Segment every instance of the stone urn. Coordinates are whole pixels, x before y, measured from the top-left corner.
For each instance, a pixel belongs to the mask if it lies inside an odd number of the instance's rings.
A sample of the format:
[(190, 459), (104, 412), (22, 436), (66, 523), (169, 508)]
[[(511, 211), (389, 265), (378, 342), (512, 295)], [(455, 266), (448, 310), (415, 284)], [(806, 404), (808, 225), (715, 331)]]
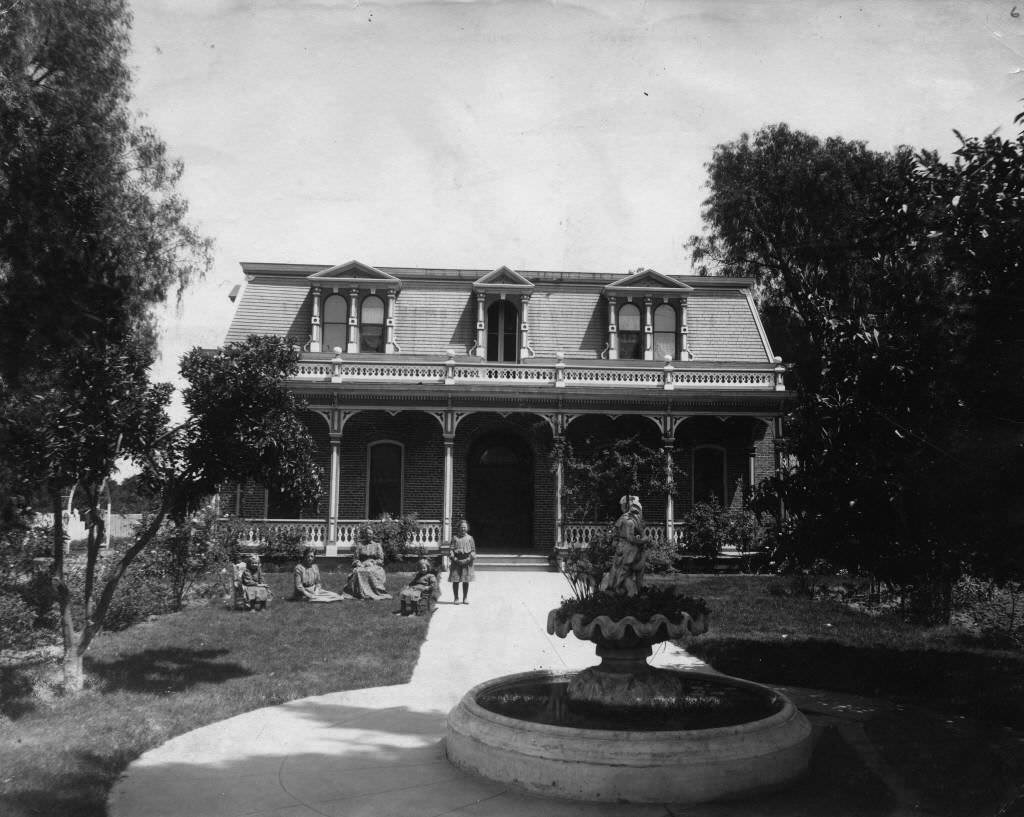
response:
[(653, 667), (647, 663), (655, 644), (689, 635), (704, 634), (708, 628), (707, 614), (692, 615), (681, 612), (679, 621), (670, 621), (664, 614), (656, 614), (645, 622), (631, 616), (615, 619), (603, 614), (587, 621), (582, 614), (575, 614), (567, 619), (558, 617), (558, 609), (548, 613), (547, 632), (565, 639), (571, 631), (578, 639), (594, 642), (601, 663), (577, 673), (568, 685), (567, 696), (572, 702), (584, 705), (640, 709), (670, 709), (679, 706), (686, 697), (686, 676), (677, 672)]

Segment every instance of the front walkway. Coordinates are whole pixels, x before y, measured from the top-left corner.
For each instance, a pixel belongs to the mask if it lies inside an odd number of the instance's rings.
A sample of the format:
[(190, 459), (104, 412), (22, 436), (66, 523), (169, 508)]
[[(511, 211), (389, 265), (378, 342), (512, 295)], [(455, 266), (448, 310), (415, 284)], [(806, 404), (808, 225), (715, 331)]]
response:
[[(785, 691), (809, 718), (818, 738), (809, 776), (789, 790), (739, 801), (698, 806), (594, 804), (539, 799), (455, 770), (442, 758), (446, 715), (468, 688), (491, 677), (540, 668), (579, 668), (595, 663), (592, 644), (546, 636), (546, 615), (567, 589), (559, 573), (480, 572), (473, 586), (470, 606), (452, 606), (449, 585), (433, 619), (410, 683), (329, 694), (257, 710), (187, 733), (149, 752), (131, 764), (109, 798), (110, 817), (456, 817), (598, 817), (819, 817), (858, 817), (993, 814), (981, 801), (1012, 804), (1019, 791), (977, 791), (993, 783), (975, 767), (994, 746), (992, 730), (923, 711), (915, 713), (882, 701), (808, 690)], [(901, 773), (889, 763), (894, 756), (921, 757), (932, 764), (945, 752), (964, 758), (964, 774), (949, 774), (940, 796), (919, 797), (937, 785), (935, 775)], [(656, 654), (654, 663), (698, 667), (702, 664), (673, 647)], [(996, 758), (1023, 747), (1018, 741)], [(1019, 799), (1005, 814), (1018, 814)]]
[[(452, 605), (450, 587), (446, 583), (410, 683), (328, 694), (253, 711), (190, 732), (148, 752), (131, 765), (109, 798), (110, 817), (279, 817), (310, 817), (328, 815), (459, 815), (564, 814), (664, 815), (663, 807), (605, 808), (536, 800), (455, 770), (443, 759), (441, 743), (447, 714), (470, 687), (495, 676), (542, 668), (580, 668), (596, 663), (592, 644), (546, 635), (546, 614), (569, 589), (558, 573), (478, 571), (468, 606)], [(679, 649), (669, 647), (656, 654), (655, 663), (694, 666), (702, 664)]]

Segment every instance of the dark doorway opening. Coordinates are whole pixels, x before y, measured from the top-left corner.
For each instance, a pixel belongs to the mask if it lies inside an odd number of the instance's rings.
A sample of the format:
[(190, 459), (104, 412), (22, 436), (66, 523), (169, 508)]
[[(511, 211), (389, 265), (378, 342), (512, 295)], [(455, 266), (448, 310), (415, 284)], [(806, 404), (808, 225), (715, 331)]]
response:
[(506, 433), (491, 433), (477, 440), (470, 448), (467, 463), (467, 518), (478, 549), (483, 551), (514, 552), (531, 549), (533, 544), (533, 454), (528, 444), (521, 437)]

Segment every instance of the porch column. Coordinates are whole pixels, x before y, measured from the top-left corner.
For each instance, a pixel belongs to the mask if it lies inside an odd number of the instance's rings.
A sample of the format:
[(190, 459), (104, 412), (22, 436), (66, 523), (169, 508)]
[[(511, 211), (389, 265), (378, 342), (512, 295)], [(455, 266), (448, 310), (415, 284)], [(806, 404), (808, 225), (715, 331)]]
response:
[(564, 450), (565, 438), (557, 435), (554, 440), (555, 466), (554, 480), (555, 502), (555, 544), (556, 548), (562, 547), (564, 541), (563, 528), (563, 511), (562, 498), (564, 482)]
[(330, 468), (328, 514), (328, 530), (326, 541), (336, 547), (338, 528), (338, 496), (340, 488), (340, 456), (341, 434), (330, 434)]
[(347, 345), (347, 353), (352, 354), (359, 352), (359, 331), (358, 324), (359, 292), (359, 288), (352, 288), (349, 292), (348, 342)]
[[(667, 490), (665, 499), (666, 507), (665, 536), (666, 542), (673, 542), (675, 538), (674, 531), (674, 498), (671, 490)], [(675, 440), (673, 436), (665, 436), (663, 439), (663, 449), (665, 453), (666, 476), (669, 485), (673, 485), (673, 449)]]
[(485, 304), (485, 292), (478, 292), (476, 295), (477, 308), (476, 327), (476, 346), (475, 353), (478, 358), (486, 359), (487, 350), (486, 347), (486, 330), (484, 304)]
[(321, 287), (312, 287), (312, 311), (310, 341), (310, 352), (320, 352), (322, 341), (322, 331), (320, 310), (321, 294)]
[(753, 441), (747, 450), (748, 463), (747, 464), (747, 500), (752, 495), (755, 485), (756, 446)]
[(450, 541), (452, 537), (453, 491), (453, 464), (454, 434), (445, 434), (443, 439), (444, 447), (443, 499), (442, 536), (442, 545)]

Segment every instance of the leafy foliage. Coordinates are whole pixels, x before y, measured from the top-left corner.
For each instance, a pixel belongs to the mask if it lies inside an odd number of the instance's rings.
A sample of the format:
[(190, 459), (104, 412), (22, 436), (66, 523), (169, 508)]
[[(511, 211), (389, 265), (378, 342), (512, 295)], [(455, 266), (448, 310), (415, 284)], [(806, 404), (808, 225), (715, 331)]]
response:
[(992, 412), (993, 405), (1019, 407), (1024, 361), (1019, 303), (1021, 275), (1024, 137), (964, 139), (952, 165), (903, 147), (889, 153), (868, 150), (863, 143), (835, 138), (824, 140), (776, 125), (717, 148), (708, 167), (711, 192), (704, 205), (705, 232), (688, 244), (701, 272), (754, 275), (773, 343), (794, 363), (788, 381), (797, 397), (788, 425), (788, 469), (762, 487), (760, 503), (774, 509), (782, 499), (794, 522), (781, 544), (790, 561), (803, 565), (821, 557), (853, 572), (868, 572), (936, 601), (921, 608), (923, 618), (949, 616), (949, 583), (964, 572), (1005, 576), (1024, 569), (1016, 542), (1024, 525), (1020, 512), (1006, 519), (1024, 467), (1019, 411)]
[[(411, 554), (408, 545), (413, 539), (419, 528), (419, 522), (416, 514), (406, 514), (397, 519), (386, 513), (379, 519), (367, 523), (374, 540), (381, 542), (386, 562), (394, 562), (407, 555), (424, 555), (421, 553)], [(364, 528), (359, 534), (361, 543), (365, 544), (369, 541)]]
[(563, 469), (564, 477), (563, 500), (567, 519), (571, 521), (604, 521), (616, 518), (619, 512), (619, 498), (625, 494), (639, 495), (642, 499), (654, 495), (664, 495), (672, 486), (663, 453), (644, 444), (637, 437), (619, 438), (602, 442), (590, 438), (575, 446), (567, 444), (563, 454)]

